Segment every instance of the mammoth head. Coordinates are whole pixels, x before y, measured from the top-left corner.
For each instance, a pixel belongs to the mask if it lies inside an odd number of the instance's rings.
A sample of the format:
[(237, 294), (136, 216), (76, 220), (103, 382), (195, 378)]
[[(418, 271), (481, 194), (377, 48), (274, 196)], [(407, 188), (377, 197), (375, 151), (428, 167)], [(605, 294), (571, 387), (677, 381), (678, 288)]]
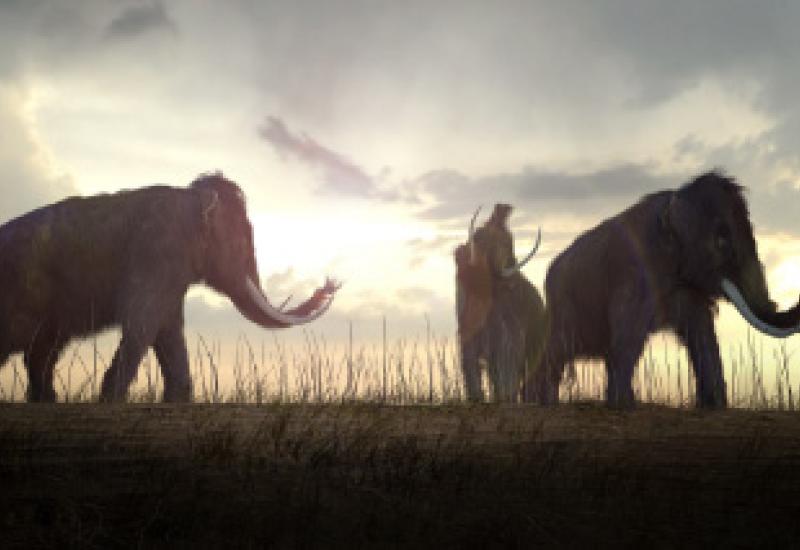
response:
[(470, 266), (474, 268), (484, 266), (492, 277), (509, 277), (521, 269), (533, 256), (536, 252), (540, 243), (541, 233), (539, 229), (537, 236), (537, 240), (532, 249), (521, 262), (516, 262), (512, 235), (508, 227), (508, 220), (513, 208), (507, 204), (497, 203), (489, 220), (479, 229), (475, 231), (475, 221), (480, 210), (480, 206), (474, 213), (470, 223), (468, 234), (468, 242), (464, 248), (460, 247), (456, 252), (456, 262), (459, 268)]
[(245, 198), (239, 187), (219, 173), (201, 175), (191, 184), (190, 191), (196, 197), (197, 213), (202, 237), (201, 270), (204, 281), (214, 289), (230, 297), (236, 307), (248, 319), (266, 328), (280, 328), (310, 322), (324, 313), (328, 308), (339, 285), (330, 279), (305, 302), (299, 306), (288, 311), (273, 306), (262, 291), (255, 256), (252, 227), (247, 216)]
[(513, 238), (508, 226), (508, 219), (512, 211), (511, 205), (497, 203), (489, 220), (475, 231), (475, 224), (480, 208), (476, 210), (470, 222), (467, 243), (459, 246), (455, 251), (457, 294), (457, 312), (462, 339), (468, 339), (482, 327), (492, 305), (492, 293), (496, 282), (512, 276), (533, 257), (539, 246), (541, 235), (539, 230), (535, 245), (526, 257), (520, 262), (515, 261)]
[(676, 252), (679, 277), (688, 285), (711, 297), (726, 296), (754, 327), (774, 336), (786, 336), (796, 331), (800, 316), (800, 303), (788, 312), (777, 313), (775, 304), (770, 298), (743, 192), (744, 188), (732, 178), (713, 171), (701, 175), (673, 193), (662, 215), (662, 224), (677, 243)]

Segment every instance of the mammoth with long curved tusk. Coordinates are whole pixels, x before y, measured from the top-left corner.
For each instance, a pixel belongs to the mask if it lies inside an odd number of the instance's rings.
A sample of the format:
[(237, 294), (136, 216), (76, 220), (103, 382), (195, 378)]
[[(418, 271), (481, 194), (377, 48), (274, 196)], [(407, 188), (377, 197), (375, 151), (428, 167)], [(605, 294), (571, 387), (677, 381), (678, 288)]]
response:
[(455, 251), (457, 316), (462, 369), (468, 400), (479, 401), (483, 399), (481, 379), (481, 360), (486, 363), (489, 382), (497, 401), (516, 401), (526, 371), (535, 368), (539, 358), (544, 335), (544, 307), (541, 297), (535, 288), (519, 271), (534, 256), (540, 241), (540, 232), (532, 251), (520, 262), (515, 262), (512, 236), (506, 224), (512, 208), (508, 205), (497, 204), (490, 219), (476, 231), (475, 224), (480, 208), (473, 214), (469, 227), (467, 243), (459, 246)]
[(734, 179), (713, 171), (700, 175), (677, 190), (665, 190), (644, 197), (635, 205), (579, 236), (571, 245), (554, 259), (546, 275), (545, 288), (550, 329), (541, 365), (524, 391), (526, 399), (555, 404), (565, 364), (578, 357), (604, 359), (607, 373), (607, 401), (610, 406), (627, 408), (634, 405), (633, 372), (649, 334), (664, 328), (673, 331), (689, 353), (696, 380), (696, 403), (698, 407), (725, 407), (728, 399), (714, 323), (717, 299), (726, 297), (753, 327), (771, 336), (784, 337), (800, 331), (800, 303), (781, 313), (770, 298), (741, 187)]
[(289, 310), (272, 306), (260, 287), (251, 226), (242, 192), (236, 184), (216, 172), (199, 176), (188, 188), (155, 186), (86, 198), (70, 198), (25, 214), (0, 227), (0, 357), (0, 366), (12, 352), (23, 352), (28, 375), (28, 401), (55, 401), (53, 370), (61, 351), (72, 338), (88, 335), (114, 325), (121, 327), (121, 341), (101, 384), (101, 401), (124, 400), (146, 349), (153, 347), (164, 377), (164, 401), (190, 401), (192, 390), (187, 351), (183, 331), (183, 299), (190, 285), (203, 283), (229, 297), (244, 317), (265, 328), (281, 328), (310, 322), (324, 313), (330, 306), (339, 284), (329, 280), (301, 305)]

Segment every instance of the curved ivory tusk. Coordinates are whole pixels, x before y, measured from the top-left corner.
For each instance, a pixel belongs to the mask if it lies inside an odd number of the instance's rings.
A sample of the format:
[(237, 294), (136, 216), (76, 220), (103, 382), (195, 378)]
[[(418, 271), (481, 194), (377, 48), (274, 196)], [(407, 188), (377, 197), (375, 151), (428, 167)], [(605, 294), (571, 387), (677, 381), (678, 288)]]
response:
[(474, 227), (475, 221), (482, 207), (483, 206), (478, 206), (472, 217), (469, 227), (468, 234), (468, 241), (470, 249), (470, 257), (469, 264), (474, 266), (477, 261), (476, 250), (474, 240)]
[(510, 267), (504, 268), (501, 273), (503, 277), (508, 277), (512, 275), (518, 271), (534, 256), (538, 249), (541, 241), (541, 228), (537, 228), (537, 238), (535, 243), (532, 249), (524, 259), (520, 262)]
[(756, 329), (768, 335), (779, 338), (785, 338), (800, 331), (800, 327), (784, 328), (775, 327), (765, 322), (756, 316), (752, 311), (736, 285), (727, 279), (722, 279), (721, 286), (723, 291), (727, 297), (746, 321)]
[(284, 313), (270, 304), (260, 288), (248, 277), (247, 280), (247, 289), (250, 297), (253, 301), (265, 315), (274, 320), (289, 325), (295, 325), (307, 323), (316, 319), (322, 315), (330, 306), (333, 300), (332, 295), (324, 302), (322, 306), (308, 315), (300, 317)]

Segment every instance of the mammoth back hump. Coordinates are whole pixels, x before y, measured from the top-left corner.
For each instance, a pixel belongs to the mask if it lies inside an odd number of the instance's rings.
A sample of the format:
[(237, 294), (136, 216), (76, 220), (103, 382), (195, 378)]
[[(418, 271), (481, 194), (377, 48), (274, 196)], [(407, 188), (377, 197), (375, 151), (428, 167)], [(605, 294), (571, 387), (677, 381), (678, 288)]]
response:
[(613, 246), (609, 220), (583, 233), (568, 247), (556, 256), (548, 269), (545, 280), (545, 295), (548, 309), (558, 310), (566, 308), (587, 313), (592, 310), (605, 308), (608, 291), (608, 263), (610, 250)]
[(175, 215), (170, 213), (170, 205), (183, 190), (161, 186), (83, 198), (73, 197), (28, 213), (0, 227), (0, 263), (13, 267), (17, 285), (26, 280), (40, 280), (40, 285), (54, 287), (37, 289), (38, 292), (68, 294), (76, 300), (90, 295), (102, 297), (113, 290), (132, 268), (137, 240), (152, 239), (152, 232), (147, 227), (154, 224), (168, 225), (174, 223)]

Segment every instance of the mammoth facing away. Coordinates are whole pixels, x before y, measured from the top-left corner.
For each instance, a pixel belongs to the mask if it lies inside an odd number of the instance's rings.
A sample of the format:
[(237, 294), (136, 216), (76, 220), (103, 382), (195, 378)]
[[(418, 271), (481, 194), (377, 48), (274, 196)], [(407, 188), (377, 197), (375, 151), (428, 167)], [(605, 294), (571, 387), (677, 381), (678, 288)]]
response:
[(545, 328), (544, 305), (538, 291), (520, 272), (520, 268), (531, 258), (538, 248), (539, 241), (522, 262), (516, 263), (512, 236), (506, 224), (512, 208), (504, 204), (497, 204), (489, 221), (475, 232), (474, 227), (476, 212), (470, 225), (468, 242), (455, 250), (457, 316), (462, 369), (468, 400), (483, 401), (481, 378), (481, 361), (485, 361), (489, 382), (496, 401), (517, 401), (524, 376), (538, 363)]
[(783, 337), (800, 331), (800, 303), (785, 312), (777, 312), (768, 291), (741, 186), (733, 179), (717, 172), (704, 173), (677, 190), (666, 190), (643, 197), (638, 203), (583, 234), (553, 260), (546, 277), (545, 288), (550, 329), (542, 362), (524, 392), (526, 399), (551, 404), (556, 402), (564, 365), (579, 357), (604, 359), (607, 373), (607, 403), (613, 407), (633, 407), (632, 374), (650, 333), (663, 329), (672, 330), (687, 348), (696, 379), (696, 404), (700, 407), (726, 407), (726, 389), (714, 322), (717, 299), (727, 298), (753, 327), (772, 336)]
[(191, 401), (192, 389), (183, 326), (183, 301), (189, 286), (202, 282), (229, 297), (244, 317), (265, 328), (280, 328), (310, 322), (328, 310), (338, 285), (329, 280), (306, 301), (288, 312), (272, 306), (262, 291), (255, 258), (252, 229), (247, 216), (244, 197), (238, 186), (218, 173), (199, 176), (188, 188), (156, 186), (85, 198), (70, 198), (21, 216), (0, 227), (0, 366), (11, 353), (23, 352), (29, 380), (28, 401), (55, 401), (53, 369), (63, 348), (72, 338), (85, 336), (115, 325), (121, 328), (121, 340), (101, 386), (101, 401), (124, 400), (146, 349), (153, 348), (163, 373), (165, 401)]

